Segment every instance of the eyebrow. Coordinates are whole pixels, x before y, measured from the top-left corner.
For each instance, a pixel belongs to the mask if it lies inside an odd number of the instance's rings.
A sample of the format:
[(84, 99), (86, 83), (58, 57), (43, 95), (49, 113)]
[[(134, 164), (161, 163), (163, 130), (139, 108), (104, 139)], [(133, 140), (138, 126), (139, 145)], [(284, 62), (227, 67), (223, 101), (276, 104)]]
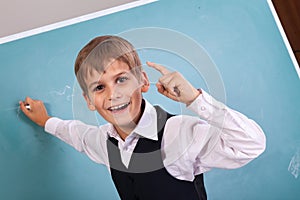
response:
[[(115, 78), (120, 76), (124, 74), (128, 74), (130, 72), (125, 71), (121, 71), (123, 72), (118, 73), (112, 77), (112, 79), (116, 79)], [(91, 83), (88, 87), (90, 90), (93, 86), (94, 85), (101, 83), (100, 78), (99, 80)]]

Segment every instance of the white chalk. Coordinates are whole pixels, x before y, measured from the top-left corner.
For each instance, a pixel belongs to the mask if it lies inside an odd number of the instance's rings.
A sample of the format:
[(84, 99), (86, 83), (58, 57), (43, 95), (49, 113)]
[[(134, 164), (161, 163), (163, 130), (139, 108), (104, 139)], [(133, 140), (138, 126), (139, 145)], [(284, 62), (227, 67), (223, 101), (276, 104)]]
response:
[(27, 110), (31, 110), (30, 104), (26, 104), (25, 106)]

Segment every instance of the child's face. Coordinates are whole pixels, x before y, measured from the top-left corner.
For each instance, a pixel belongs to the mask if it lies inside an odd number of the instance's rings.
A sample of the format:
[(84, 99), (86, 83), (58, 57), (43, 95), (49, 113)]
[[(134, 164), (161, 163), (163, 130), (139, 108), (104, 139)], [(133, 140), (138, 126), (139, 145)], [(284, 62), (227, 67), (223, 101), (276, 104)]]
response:
[(138, 80), (132, 73), (129, 67), (126, 63), (116, 60), (103, 72), (99, 74), (96, 70), (87, 79), (88, 95), (84, 95), (90, 109), (91, 110), (95, 110), (107, 121), (118, 127), (122, 127), (131, 126), (137, 124), (140, 118), (141, 114), (142, 92), (147, 92), (149, 85), (148, 79), (144, 71), (142, 74), (142, 80)]

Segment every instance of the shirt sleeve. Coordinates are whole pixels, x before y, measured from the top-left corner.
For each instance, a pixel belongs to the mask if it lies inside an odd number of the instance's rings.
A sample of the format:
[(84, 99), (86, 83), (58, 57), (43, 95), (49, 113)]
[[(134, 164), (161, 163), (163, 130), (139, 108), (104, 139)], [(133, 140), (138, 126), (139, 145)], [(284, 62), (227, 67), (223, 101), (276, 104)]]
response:
[(198, 117), (180, 115), (170, 118), (166, 124), (163, 142), (163, 153), (164, 163), (169, 172), (174, 176), (180, 179), (192, 180), (194, 175), (199, 174), (214, 168), (218, 168), (231, 169), (240, 167), (246, 164), (261, 154), (265, 149), (265, 145), (266, 141), (264, 133), (257, 123), (238, 112), (229, 108), (216, 100), (204, 91), (193, 103), (188, 106), (189, 109), (196, 113)]
[(63, 120), (53, 117), (46, 121), (45, 127), (45, 131), (61, 140), (75, 148), (78, 152), (83, 152), (92, 160), (97, 163), (102, 164), (107, 164), (108, 159), (107, 158), (106, 139), (105, 135), (102, 130), (98, 127), (85, 124), (83, 122), (76, 120)]

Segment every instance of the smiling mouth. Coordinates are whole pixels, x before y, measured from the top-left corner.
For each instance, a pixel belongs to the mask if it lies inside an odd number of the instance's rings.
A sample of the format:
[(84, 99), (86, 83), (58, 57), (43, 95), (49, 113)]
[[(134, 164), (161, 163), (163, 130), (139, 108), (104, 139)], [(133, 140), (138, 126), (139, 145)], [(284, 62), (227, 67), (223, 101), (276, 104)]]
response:
[(126, 108), (130, 105), (130, 102), (127, 103), (118, 105), (119, 106), (112, 106), (108, 108), (108, 110), (113, 112), (122, 110)]

